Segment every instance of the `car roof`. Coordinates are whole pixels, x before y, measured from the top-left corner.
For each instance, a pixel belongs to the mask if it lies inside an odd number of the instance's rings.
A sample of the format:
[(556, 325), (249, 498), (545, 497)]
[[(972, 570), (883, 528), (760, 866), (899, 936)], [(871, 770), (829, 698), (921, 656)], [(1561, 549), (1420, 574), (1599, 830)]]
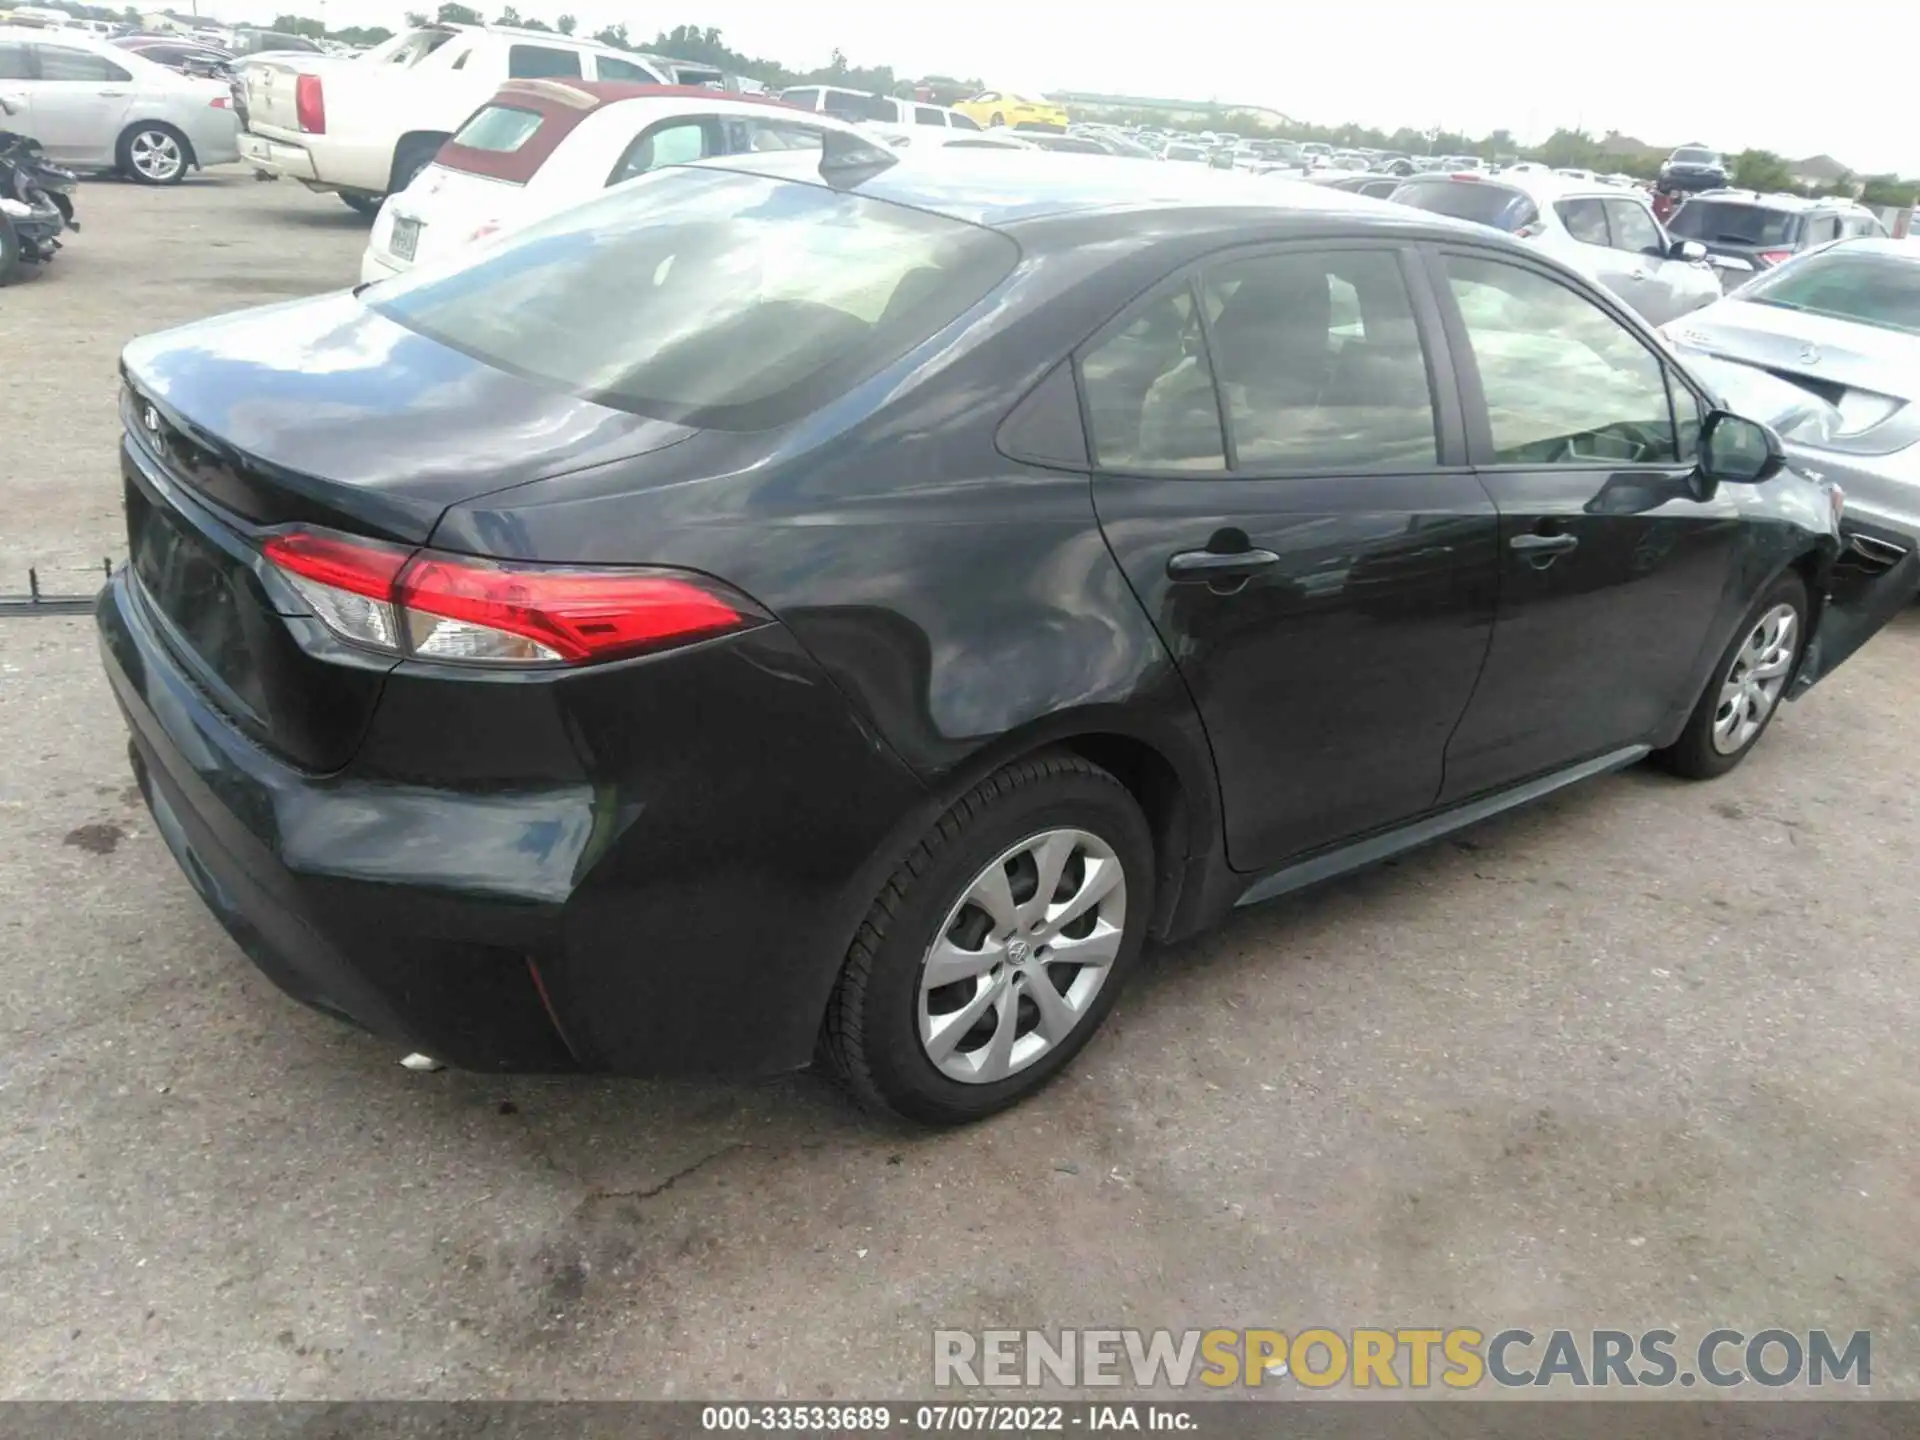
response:
[[(1106, 157), (1093, 164), (1088, 157), (1034, 150), (1011, 157), (1000, 151), (945, 148), (900, 152), (898, 162), (845, 186), (861, 194), (994, 229), (1040, 219), (1093, 213), (1147, 216), (1187, 211), (1219, 214), (1250, 210), (1310, 219), (1346, 214), (1358, 218), (1396, 217), (1435, 231), (1481, 235), (1485, 227), (1396, 206), (1338, 189), (1197, 166), (1172, 166), (1146, 159)], [(802, 152), (770, 152), (697, 162), (703, 167), (739, 170), (820, 184), (818, 161)]]

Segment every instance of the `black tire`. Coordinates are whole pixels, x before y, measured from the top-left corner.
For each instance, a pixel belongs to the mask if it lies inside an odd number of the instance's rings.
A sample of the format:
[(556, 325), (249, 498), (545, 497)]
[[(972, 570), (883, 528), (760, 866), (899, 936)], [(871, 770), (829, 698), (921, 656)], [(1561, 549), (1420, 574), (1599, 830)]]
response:
[[(1778, 712), (1806, 641), (1809, 604), (1805, 582), (1791, 569), (1775, 579), (1747, 613), (1717, 663), (1678, 741), (1656, 754), (1656, 760), (1673, 773), (1688, 779), (1713, 779), (1734, 769), (1765, 733)], [(1778, 691), (1757, 727), (1733, 748), (1724, 751), (1715, 744), (1714, 729), (1722, 709), (1722, 687), (1729, 682), (1738, 656), (1764, 617), (1782, 605), (1792, 606), (1795, 622), (1790, 658)]]
[(397, 150), (390, 180), (389, 194), (395, 194), (406, 189), (424, 168), (432, 163), (444, 141), (444, 137), (428, 136), (409, 139)]
[(370, 218), (376, 215), (383, 201), (383, 197), (360, 191), (339, 191), (338, 196), (349, 208), (362, 215)]
[(995, 128), (1004, 127), (1006, 123), (1004, 115), (996, 112), (990, 119), (990, 127)]
[[(942, 816), (890, 876), (857, 933), (828, 1006), (821, 1038), (822, 1056), (862, 1104), (929, 1125), (955, 1125), (980, 1119), (1024, 1099), (1063, 1070), (1103, 1022), (1139, 954), (1152, 910), (1154, 869), (1151, 833), (1133, 797), (1111, 774), (1070, 753), (1051, 752), (1009, 764), (975, 786)], [(1082, 831), (1108, 846), (1124, 881), (1124, 909), (1117, 952), (1075, 1023), (1035, 1059), (997, 1081), (970, 1084), (941, 1073), (923, 1046), (920, 1034), (920, 983), (928, 951), (976, 878), (1024, 839), (1054, 828)], [(1010, 990), (1019, 1025), (1038, 1021), (1030, 991)], [(1072, 976), (1052, 981), (1057, 965), (1010, 983), (1070, 985)], [(995, 978), (982, 975), (977, 982), (983, 989)], [(1081, 883), (1064, 873), (1061, 884)]]
[[(176, 128), (163, 122), (137, 122), (123, 131), (116, 146), (116, 160), (119, 173), (135, 183), (155, 186), (180, 184), (194, 162), (193, 151), (187, 137)], [(163, 137), (178, 149), (178, 165), (168, 174), (153, 174), (136, 163), (135, 152), (136, 146), (155, 137)]]
[(22, 264), (19, 238), (10, 220), (4, 215), (0, 215), (0, 287), (9, 284), (17, 277)]

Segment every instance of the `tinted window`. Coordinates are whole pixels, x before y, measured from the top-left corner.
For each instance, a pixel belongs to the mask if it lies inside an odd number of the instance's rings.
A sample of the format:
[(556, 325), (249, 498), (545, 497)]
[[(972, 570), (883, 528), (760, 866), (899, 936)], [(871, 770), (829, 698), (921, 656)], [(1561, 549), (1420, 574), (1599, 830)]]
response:
[(1084, 356), (1080, 368), (1096, 463), (1109, 469), (1169, 469), (1222, 472), (1226, 466), (1218, 400), (1190, 290), (1181, 288), (1150, 300)]
[(979, 131), (982, 127), (971, 117), (958, 112), (951, 112), (948, 117), (951, 128), (973, 131)]
[(1538, 211), (1533, 201), (1523, 193), (1506, 186), (1473, 181), (1457, 181), (1436, 178), (1411, 180), (1394, 191), (1393, 201), (1433, 212), (1488, 225), (1512, 233), (1538, 220)]
[(661, 167), (684, 164), (720, 153), (716, 127), (710, 119), (690, 118), (665, 122), (642, 132), (630, 146), (610, 176), (608, 184), (616, 184)]
[(478, 112), (455, 134), (454, 143), (469, 148), (499, 153), (510, 153), (517, 150), (539, 130), (544, 117), (537, 112), (491, 104)]
[(1606, 213), (1600, 200), (1590, 197), (1560, 201), (1555, 206), (1556, 211), (1572, 238), (1585, 244), (1606, 246), (1610, 244)]
[(914, 109), (915, 124), (944, 127), (946, 122), (944, 113), (937, 108), (917, 105)]
[(780, 99), (786, 103), (808, 110), (818, 109), (819, 92), (817, 88), (803, 88), (789, 89), (781, 92)]
[(1448, 256), (1445, 261), (1450, 285), (1465, 322), (1486, 401), (1496, 462), (1520, 464), (1670, 463), (1677, 458), (1677, 448), (1662, 364), (1650, 350), (1610, 315), (1570, 289), (1535, 272), (1499, 262)]
[(25, 45), (16, 42), (0, 41), (0, 80), (17, 80), (33, 78)]
[(548, 47), (516, 44), (509, 48), (508, 74), (510, 78), (576, 78), (582, 75), (580, 54), (574, 51), (553, 49)]
[(823, 107), (826, 113), (850, 122), (867, 121), (887, 121), (894, 119), (894, 108), (891, 101), (880, 97), (850, 92), (827, 90), (824, 94)]
[(1695, 199), (1687, 202), (1669, 219), (1667, 229), (1676, 236), (1705, 243), (1759, 246), (1786, 246), (1792, 244), (1798, 216), (1793, 212), (1734, 201)]
[(1801, 258), (1761, 275), (1741, 290), (1740, 300), (1801, 311), (1907, 333), (1920, 333), (1920, 245), (1913, 259), (1848, 246)]
[(1615, 246), (1620, 249), (1651, 255), (1664, 255), (1666, 248), (1662, 236), (1649, 211), (1637, 202), (1623, 199), (1605, 201)]
[(131, 80), (131, 73), (94, 53), (55, 46), (42, 45), (37, 47), (41, 80), (49, 81), (94, 82), (126, 82)]
[(1212, 359), (1224, 397), (1236, 466), (1243, 469), (1382, 469), (1434, 463), (1437, 451), (1427, 372), (1405, 280), (1396, 256), (1375, 250), (1326, 255), (1290, 254), (1237, 261), (1212, 269), (1206, 280)]
[(483, 252), (420, 267), (367, 293), (366, 304), (391, 319), (492, 366), (611, 405), (700, 427), (758, 429), (789, 422), (825, 403), (960, 316), (1006, 276), (1020, 252), (1005, 236), (958, 221), (816, 185), (787, 183), (742, 173), (689, 168), (653, 174), (538, 223)]
[(648, 68), (638, 63), (606, 55), (597, 55), (596, 59), (597, 75), (600, 80), (619, 81), (646, 84), (659, 83), (659, 78)]

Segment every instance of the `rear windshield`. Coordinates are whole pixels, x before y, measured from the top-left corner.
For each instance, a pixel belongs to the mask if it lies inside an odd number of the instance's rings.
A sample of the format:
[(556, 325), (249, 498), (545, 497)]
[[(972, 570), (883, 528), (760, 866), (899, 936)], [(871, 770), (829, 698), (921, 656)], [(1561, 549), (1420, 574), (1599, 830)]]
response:
[(1791, 245), (1799, 215), (1794, 212), (1739, 202), (1696, 199), (1687, 202), (1667, 221), (1667, 228), (1672, 235), (1709, 244), (1745, 245), (1757, 247)]
[(1920, 254), (1913, 259), (1843, 247), (1811, 254), (1762, 275), (1741, 290), (1740, 300), (1822, 315), (1904, 333), (1920, 334)]
[(471, 149), (497, 153), (510, 153), (517, 150), (538, 131), (545, 117), (536, 111), (498, 105), (488, 105), (477, 112), (454, 136), (454, 143)]
[(1415, 179), (1400, 185), (1390, 196), (1395, 202), (1437, 213), (1483, 224), (1512, 233), (1538, 219), (1538, 211), (1533, 201), (1522, 192), (1502, 185), (1473, 181), (1456, 181), (1445, 179)]
[(699, 427), (750, 430), (788, 423), (832, 399), (958, 317), (1004, 278), (1018, 258), (1018, 248), (1003, 235), (966, 223), (815, 185), (720, 170), (681, 168), (653, 173), (521, 232), (478, 257), (427, 266), (365, 292), (369, 306), (390, 319), (492, 366), (611, 406)]

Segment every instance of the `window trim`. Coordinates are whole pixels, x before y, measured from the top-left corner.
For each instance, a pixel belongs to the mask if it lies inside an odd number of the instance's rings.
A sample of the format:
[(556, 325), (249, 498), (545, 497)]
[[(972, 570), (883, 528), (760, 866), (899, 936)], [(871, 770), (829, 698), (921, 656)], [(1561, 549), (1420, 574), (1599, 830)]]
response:
[[(1468, 458), (1474, 470), (1490, 473), (1541, 471), (1576, 473), (1629, 471), (1680, 474), (1695, 472), (1698, 463), (1677, 460), (1630, 462), (1611, 460), (1545, 465), (1528, 462), (1502, 462), (1495, 459), (1490, 417), (1475, 352), (1445, 270), (1447, 256), (1511, 266), (1537, 275), (1598, 307), (1616, 321), (1647, 352), (1663, 375), (1672, 375), (1710, 411), (1718, 407), (1674, 359), (1643, 333), (1642, 322), (1602, 287), (1574, 282), (1528, 255), (1453, 240), (1443, 244), (1428, 242), (1421, 247), (1451, 348), (1467, 440)], [(1663, 381), (1677, 455), (1679, 447), (1677, 416), (1671, 382)]]
[[(1455, 373), (1451, 342), (1418, 242), (1397, 238), (1340, 236), (1246, 243), (1224, 247), (1190, 259), (1140, 292), (1071, 351), (1071, 358), (1092, 473), (1187, 481), (1275, 481), (1434, 475), (1465, 472), (1473, 469), (1460, 389), (1448, 378)], [(1204, 302), (1204, 274), (1213, 267), (1273, 255), (1338, 253), (1367, 250), (1394, 253), (1407, 290), (1426, 369), (1435, 436), (1435, 460), (1423, 464), (1392, 469), (1359, 469), (1346, 465), (1246, 470), (1240, 468), (1226, 400), (1212, 352), (1211, 325)], [(1082, 362), (1086, 355), (1127, 326), (1141, 309), (1184, 287), (1198, 307), (1203, 348), (1219, 414), (1226, 467), (1220, 470), (1104, 466), (1100, 463)]]

